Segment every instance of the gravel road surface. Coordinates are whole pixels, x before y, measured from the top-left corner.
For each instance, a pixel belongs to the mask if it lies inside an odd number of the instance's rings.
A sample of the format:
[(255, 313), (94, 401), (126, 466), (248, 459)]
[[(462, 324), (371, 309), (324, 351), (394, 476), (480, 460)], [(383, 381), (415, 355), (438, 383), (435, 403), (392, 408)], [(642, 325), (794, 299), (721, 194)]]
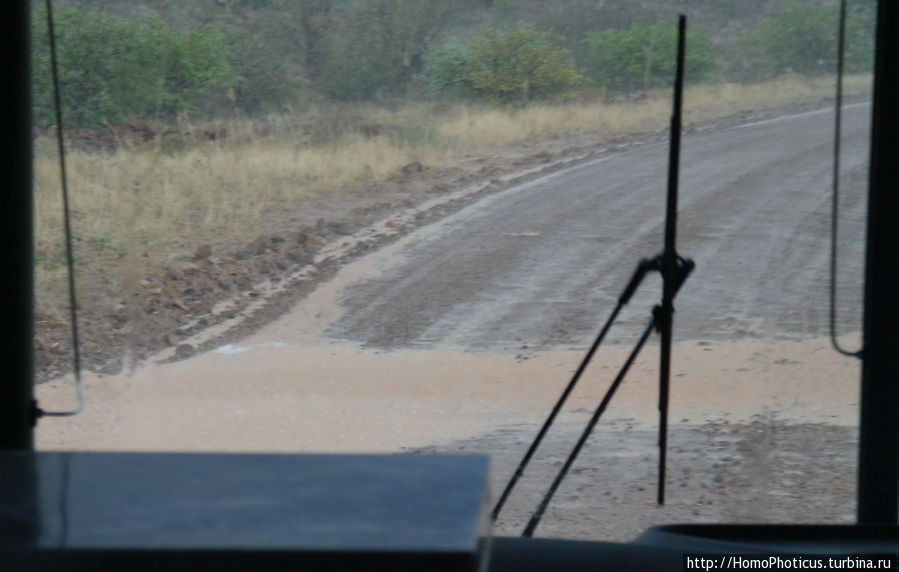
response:
[[(641, 257), (654, 256), (662, 247), (668, 146), (658, 142), (604, 157), (542, 177), (492, 196), (421, 232), (377, 278), (349, 287), (339, 296), (345, 314), (328, 329), (328, 335), (384, 348), (451, 346), (480, 350), (508, 350), (525, 344), (530, 348), (583, 347), (617, 299)], [(729, 339), (736, 335), (803, 337), (824, 335), (827, 330), (832, 114), (819, 111), (683, 138), (678, 252), (695, 260), (697, 268), (678, 299), (677, 339)], [(863, 193), (867, 175), (868, 105), (859, 104), (846, 109), (842, 161), (845, 187), (842, 204), (842, 317), (850, 329), (858, 329), (865, 203)], [(647, 280), (647, 295), (632, 302), (635, 311), (624, 319), (639, 328), (661, 291)]]

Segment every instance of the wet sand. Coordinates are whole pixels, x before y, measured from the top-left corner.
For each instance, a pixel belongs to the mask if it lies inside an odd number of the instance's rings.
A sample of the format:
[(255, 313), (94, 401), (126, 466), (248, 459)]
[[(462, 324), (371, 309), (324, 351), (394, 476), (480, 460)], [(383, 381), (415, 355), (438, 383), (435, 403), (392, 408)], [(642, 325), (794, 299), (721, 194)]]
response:
[[(249, 344), (229, 347), (185, 361), (141, 369), (132, 376), (87, 378), (88, 410), (73, 419), (42, 419), (36, 434), (40, 450), (255, 452), (424, 452), (485, 454), (491, 456), (491, 490), (499, 494), (581, 357), (580, 351), (539, 352), (525, 359), (513, 356), (452, 351), (374, 351), (338, 344), (311, 346)], [(621, 388), (547, 512), (537, 534), (555, 537), (628, 541), (651, 525), (672, 522), (851, 522), (854, 517), (854, 476), (858, 364), (831, 351), (827, 340), (785, 342), (747, 341), (676, 344), (674, 355), (670, 419), (668, 505), (655, 506), (657, 417), (657, 347), (647, 347)], [(624, 347), (600, 350), (494, 528), (496, 534), (518, 534), (567, 455), (626, 354)], [(67, 407), (71, 398), (71, 386), (62, 380), (37, 387), (42, 407)]]
[[(384, 352), (335, 343), (313, 346), (268, 342), (254, 344), (251, 337), (244, 344), (228, 346), (186, 361), (143, 368), (131, 375), (86, 378), (87, 411), (72, 419), (42, 419), (36, 435), (40, 449), (343, 452), (391, 451), (469, 437), (510, 424), (532, 425), (540, 422), (563, 389), (583, 354), (572, 351), (537, 352), (524, 357), (443, 350), (403, 350)], [(763, 412), (793, 421), (853, 426), (857, 421), (858, 364), (833, 352), (825, 339), (798, 342), (754, 340), (726, 342), (683, 342), (675, 346), (672, 373), (671, 420), (686, 423), (701, 423), (718, 419), (745, 421)], [(656, 424), (657, 377), (657, 347), (647, 346), (607, 411), (608, 419), (627, 418), (646, 428)], [(601, 350), (565, 408), (575, 420), (595, 408), (628, 350), (618, 347)], [(69, 407), (72, 392), (70, 382), (59, 380), (37, 386), (41, 406), (48, 409)]]

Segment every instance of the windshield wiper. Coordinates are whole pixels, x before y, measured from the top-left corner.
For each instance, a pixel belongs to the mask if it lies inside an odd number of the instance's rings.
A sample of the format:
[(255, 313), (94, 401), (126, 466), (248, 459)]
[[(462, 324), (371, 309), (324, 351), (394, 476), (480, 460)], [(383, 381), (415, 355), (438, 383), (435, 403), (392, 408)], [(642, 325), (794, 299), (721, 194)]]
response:
[(670, 131), (669, 167), (663, 251), (652, 259), (642, 259), (619, 299), (617, 304), (522, 459), (493, 509), (492, 516), (495, 520), (552, 424), (602, 342), (623, 306), (627, 304), (648, 272), (659, 271), (663, 282), (662, 302), (653, 308), (652, 316), (637, 343), (616, 376), (550, 487), (535, 511), (523, 533), (526, 538), (532, 536), (546, 508), (639, 353), (654, 329), (660, 333), (659, 401), (659, 456), (657, 502), (664, 505), (667, 449), (667, 435), (673, 314), (673, 299), (695, 266), (694, 261), (678, 256), (676, 249), (676, 233), (683, 83), (685, 49), (686, 17), (682, 14), (679, 18), (679, 31), (673, 107)]

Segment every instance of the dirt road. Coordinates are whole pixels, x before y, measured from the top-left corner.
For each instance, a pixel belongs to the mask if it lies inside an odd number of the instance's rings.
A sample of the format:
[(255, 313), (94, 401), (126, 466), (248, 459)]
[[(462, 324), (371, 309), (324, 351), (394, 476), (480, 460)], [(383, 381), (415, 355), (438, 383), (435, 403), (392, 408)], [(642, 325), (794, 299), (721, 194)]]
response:
[[(639, 261), (661, 249), (667, 146), (653, 143), (608, 155), (501, 190), (348, 265), (277, 321), (241, 341), (181, 362), (143, 368), (133, 375), (88, 379), (89, 411), (71, 421), (45, 420), (37, 432), (42, 449), (292, 451), (395, 451), (413, 448), (481, 452), (494, 455), (494, 489), (503, 483)], [(656, 348), (641, 357), (572, 481), (547, 516), (544, 534), (586, 538), (628, 539), (648, 524), (665, 521), (778, 520), (830, 521), (850, 519), (858, 363), (832, 353), (826, 340), (831, 113), (819, 111), (685, 137), (683, 147), (680, 252), (698, 263), (676, 304), (670, 507), (653, 507)], [(657, 277), (649, 278), (568, 406), (559, 430), (497, 530), (514, 533), (590, 411), (661, 293)], [(869, 106), (860, 104), (846, 109), (839, 287), (840, 328), (851, 346), (858, 331)], [(70, 389), (59, 381), (38, 386), (42, 407), (63, 407)]]
[[(526, 344), (529, 349), (584, 346), (619, 295), (640, 258), (654, 255), (661, 249), (668, 145), (647, 145), (546, 176), (483, 200), (417, 235), (389, 261), (382, 262), (380, 277), (350, 286), (339, 296), (345, 314), (327, 329), (327, 336), (384, 348), (439, 347), (512, 351)], [(818, 112), (685, 138), (684, 143), (679, 251), (698, 263), (678, 302), (677, 337), (681, 339), (730, 339), (735, 335), (800, 337), (825, 334), (830, 200), (830, 114)], [(844, 252), (841, 314), (851, 330), (859, 323), (858, 285), (860, 281), (868, 134), (865, 119), (870, 109), (865, 105), (849, 108), (842, 161), (847, 174), (842, 215)], [(658, 282), (651, 282), (624, 322), (636, 331), (659, 296)]]

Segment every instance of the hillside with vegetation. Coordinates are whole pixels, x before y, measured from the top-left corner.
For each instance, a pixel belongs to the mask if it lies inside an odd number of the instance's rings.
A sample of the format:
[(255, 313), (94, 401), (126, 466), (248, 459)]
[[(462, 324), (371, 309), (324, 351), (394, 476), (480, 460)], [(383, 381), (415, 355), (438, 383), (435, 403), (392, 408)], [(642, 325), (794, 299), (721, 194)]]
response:
[[(674, 61), (676, 13), (689, 15), (685, 128), (700, 129), (802, 106), (818, 105), (833, 93), (839, 4), (833, 0), (363, 0), (61, 0), (54, 3), (61, 95), (68, 155), (79, 300), (88, 341), (84, 354), (92, 368), (111, 371), (121, 367), (126, 346), (138, 358), (164, 348), (184, 348), (197, 330), (227, 322), (262, 295), (259, 285), (303, 272), (320, 280), (333, 272), (334, 259), (319, 255), (327, 245), (344, 243), (362, 225), (478, 182), (487, 192), (515, 174), (665, 136)], [(68, 368), (65, 270), (57, 162), (47, 21), (42, 2), (36, 2), (32, 21), (38, 314), (37, 363), (47, 378)], [(873, 0), (849, 2), (846, 60), (848, 94), (863, 94), (868, 88), (873, 47)], [(408, 223), (410, 228), (452, 210), (445, 205)], [(383, 244), (381, 239), (346, 247), (352, 256)]]
[[(525, 103), (535, 99), (558, 98), (579, 90), (595, 89), (606, 95), (618, 95), (668, 85), (673, 67), (676, 12), (686, 13), (691, 21), (687, 74), (690, 81), (756, 81), (790, 73), (813, 77), (833, 73), (836, 60), (835, 41), (837, 9), (836, 1), (708, 0), (557, 0), (215, 0), (140, 2), (133, 0), (73, 0), (59, 3), (57, 21), (62, 86), (67, 120), (71, 127), (95, 127), (129, 118), (172, 122), (180, 113), (203, 119), (302, 110), (304, 106), (325, 101), (375, 102), (396, 105), (405, 101), (440, 100)], [(872, 56), (873, 0), (849, 3), (847, 63), (849, 71), (868, 70)], [(43, 10), (37, 9), (33, 21), (36, 115), (39, 125), (52, 125), (48, 44)]]

